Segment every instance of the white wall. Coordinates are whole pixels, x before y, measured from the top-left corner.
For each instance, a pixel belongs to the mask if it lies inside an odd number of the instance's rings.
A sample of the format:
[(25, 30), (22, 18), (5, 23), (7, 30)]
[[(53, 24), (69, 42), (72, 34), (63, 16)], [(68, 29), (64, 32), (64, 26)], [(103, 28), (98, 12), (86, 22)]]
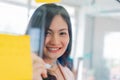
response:
[[(109, 17), (95, 17), (94, 24), (94, 36), (93, 41), (94, 39), (93, 46), (93, 54), (92, 58), (93, 68), (96, 70), (95, 75), (96, 73), (96, 78), (99, 78), (96, 80), (101, 80), (99, 79), (105, 80), (105, 79), (107, 80), (109, 76), (109, 72), (106, 65), (107, 65), (105, 60), (103, 56), (104, 42), (104, 36), (109, 32), (120, 32), (120, 20), (118, 19), (113, 18)], [(105, 72), (102, 72), (103, 71)]]
[[(106, 65), (107, 65), (105, 60), (103, 56), (104, 42), (104, 36), (109, 32), (120, 32), (120, 19), (118, 19), (110, 17), (95, 16), (87, 15), (86, 18), (84, 36), (84, 48), (83, 52), (84, 56), (84, 67), (87, 71), (86, 74), (90, 72), (91, 70), (95, 70), (94, 71), (95, 80), (109, 80), (109, 71)], [(86, 77), (84, 74), (83, 77), (85, 76)]]
[(93, 57), (95, 60), (92, 62), (97, 63), (95, 62), (94, 61), (96, 61), (101, 55), (102, 57), (104, 43), (103, 40), (104, 42), (104, 37), (107, 32), (120, 32), (120, 20), (108, 17), (95, 17), (94, 28), (95, 26), (94, 31), (94, 41), (93, 45), (94, 43), (93, 53), (94, 53)]

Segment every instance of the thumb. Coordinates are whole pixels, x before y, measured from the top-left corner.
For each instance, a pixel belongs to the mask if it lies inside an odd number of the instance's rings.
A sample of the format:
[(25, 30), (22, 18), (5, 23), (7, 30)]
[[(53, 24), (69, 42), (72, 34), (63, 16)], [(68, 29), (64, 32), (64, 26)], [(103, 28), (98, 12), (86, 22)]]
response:
[(47, 70), (44, 70), (42, 74), (40, 75), (44, 78), (45, 78), (49, 77), (47, 75)]

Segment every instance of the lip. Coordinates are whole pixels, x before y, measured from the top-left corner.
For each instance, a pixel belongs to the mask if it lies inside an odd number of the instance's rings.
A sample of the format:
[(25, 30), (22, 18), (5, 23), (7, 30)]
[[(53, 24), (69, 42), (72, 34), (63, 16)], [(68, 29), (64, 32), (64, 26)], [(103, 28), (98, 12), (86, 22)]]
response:
[(59, 47), (47, 47), (48, 52), (51, 53), (55, 53), (59, 52), (61, 48)]

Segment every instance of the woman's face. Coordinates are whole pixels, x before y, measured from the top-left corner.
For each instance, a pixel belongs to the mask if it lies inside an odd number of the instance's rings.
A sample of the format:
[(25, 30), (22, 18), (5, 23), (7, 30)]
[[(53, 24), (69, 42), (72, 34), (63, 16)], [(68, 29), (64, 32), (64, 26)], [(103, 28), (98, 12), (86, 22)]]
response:
[(70, 39), (69, 36), (68, 30), (68, 26), (66, 22), (64, 20), (60, 15), (56, 15), (53, 19), (49, 28), (46, 34), (45, 42), (44, 51), (44, 58), (46, 58), (50, 59), (55, 60), (64, 54), (64, 52), (65, 52), (68, 45)]

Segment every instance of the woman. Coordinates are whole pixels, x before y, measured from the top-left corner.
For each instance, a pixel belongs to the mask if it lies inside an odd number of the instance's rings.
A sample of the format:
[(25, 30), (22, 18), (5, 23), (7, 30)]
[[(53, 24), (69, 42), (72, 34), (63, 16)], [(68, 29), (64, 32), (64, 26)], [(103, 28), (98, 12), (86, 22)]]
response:
[[(45, 38), (44, 39), (44, 42), (43, 40), (39, 40), (43, 43), (43, 54), (42, 58), (39, 57), (34, 54), (32, 54), (33, 60), (33, 80), (42, 80), (42, 78), (51, 77), (52, 77), (52, 74), (56, 80), (74, 80), (74, 77), (72, 71), (67, 67), (69, 67), (68, 60), (70, 54), (72, 41), (72, 34), (71, 23), (69, 15), (67, 11), (61, 6), (54, 4), (44, 4), (36, 9), (36, 10), (33, 14), (30, 20), (28, 27), (29, 27), (28, 31), (32, 28), (37, 28), (42, 29), (43, 35), (41, 39)], [(46, 68), (46, 64), (48, 64), (50, 65), (49, 68)], [(52, 78), (51, 80), (53, 80)]]

